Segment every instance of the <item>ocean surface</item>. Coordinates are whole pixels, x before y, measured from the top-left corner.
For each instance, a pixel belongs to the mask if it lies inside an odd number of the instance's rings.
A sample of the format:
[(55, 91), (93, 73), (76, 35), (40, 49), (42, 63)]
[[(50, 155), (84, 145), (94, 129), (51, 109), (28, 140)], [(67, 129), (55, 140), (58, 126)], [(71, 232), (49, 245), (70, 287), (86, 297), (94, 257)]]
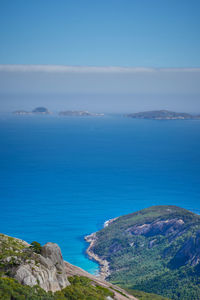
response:
[(118, 116), (93, 117), (89, 118), (45, 116), (41, 117), (31, 116), (0, 116), (0, 205), (1, 209), (0, 226), (0, 232), (23, 239), (29, 242), (37, 241), (43, 244), (49, 241), (59, 243), (64, 259), (92, 273), (98, 272), (98, 265), (94, 262), (90, 261), (85, 254), (87, 245), (84, 241), (84, 236), (102, 228), (105, 221), (111, 218), (130, 213), (152, 205), (173, 204), (199, 212), (200, 208), (200, 121), (190, 120), (159, 121), (147, 120), (136, 120)]

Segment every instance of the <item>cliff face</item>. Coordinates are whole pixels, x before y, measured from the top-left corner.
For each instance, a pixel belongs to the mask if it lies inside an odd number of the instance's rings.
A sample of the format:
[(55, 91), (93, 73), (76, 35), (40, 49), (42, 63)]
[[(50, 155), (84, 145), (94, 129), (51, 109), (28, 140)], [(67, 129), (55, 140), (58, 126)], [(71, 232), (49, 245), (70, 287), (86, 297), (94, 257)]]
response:
[(63, 261), (60, 249), (57, 244), (47, 243), (44, 247), (43, 245), (41, 255), (36, 253), (32, 259), (23, 261), (16, 269), (14, 274), (14, 278), (15, 278), (22, 284), (31, 286), (38, 285), (46, 291), (50, 291), (54, 292), (62, 289), (69, 285), (69, 281), (68, 281), (65, 269), (64, 261)]
[(60, 290), (64, 288), (70, 284), (67, 278), (66, 270), (59, 246), (53, 243), (48, 243), (41, 248), (41, 254), (36, 253), (30, 248), (28, 244), (22, 241), (4, 235), (0, 235), (1, 261), (1, 271), (5, 273), (18, 280), (22, 284), (32, 286), (38, 285), (46, 291), (50, 291), (54, 292)]
[(175, 255), (174, 257), (170, 262), (170, 266), (173, 268), (178, 268), (182, 266), (187, 265), (194, 267), (194, 266), (198, 266), (200, 262), (200, 231), (196, 231), (198, 232), (193, 236), (192, 236), (184, 242), (182, 246), (179, 250)]

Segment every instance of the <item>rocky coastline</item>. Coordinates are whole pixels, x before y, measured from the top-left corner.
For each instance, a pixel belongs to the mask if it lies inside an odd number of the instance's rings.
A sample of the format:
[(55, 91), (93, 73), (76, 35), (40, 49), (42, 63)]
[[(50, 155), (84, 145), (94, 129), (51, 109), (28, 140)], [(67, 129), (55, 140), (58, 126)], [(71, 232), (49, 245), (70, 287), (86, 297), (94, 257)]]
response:
[(97, 255), (93, 252), (92, 248), (94, 247), (96, 240), (96, 233), (92, 233), (92, 234), (85, 237), (85, 241), (89, 243), (90, 244), (86, 251), (90, 259), (94, 260), (99, 264), (100, 270), (98, 274), (99, 277), (104, 280), (110, 275), (109, 266), (109, 265), (108, 261), (102, 259)]
[[(109, 263), (107, 260), (103, 259), (93, 252), (93, 248), (97, 240), (96, 233), (96, 232), (93, 233), (87, 236), (84, 237), (85, 241), (89, 243), (89, 247), (87, 248), (86, 252), (90, 259), (95, 260), (99, 265), (100, 270), (99, 271), (98, 275), (101, 279), (105, 280), (110, 274)], [(104, 228), (108, 226), (118, 218), (117, 216), (116, 218), (110, 219), (104, 222)]]
[(104, 222), (104, 228), (108, 226), (113, 222), (119, 218), (117, 217), (115, 218), (113, 218), (108, 220)]

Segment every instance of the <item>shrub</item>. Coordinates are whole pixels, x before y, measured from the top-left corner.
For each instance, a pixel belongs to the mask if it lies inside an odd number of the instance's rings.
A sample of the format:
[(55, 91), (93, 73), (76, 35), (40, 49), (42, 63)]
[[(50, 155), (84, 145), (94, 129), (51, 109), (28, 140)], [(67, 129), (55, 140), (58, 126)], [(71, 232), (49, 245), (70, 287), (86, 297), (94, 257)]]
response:
[(42, 247), (41, 244), (35, 241), (34, 240), (31, 244), (30, 248), (36, 253), (39, 254), (41, 254)]

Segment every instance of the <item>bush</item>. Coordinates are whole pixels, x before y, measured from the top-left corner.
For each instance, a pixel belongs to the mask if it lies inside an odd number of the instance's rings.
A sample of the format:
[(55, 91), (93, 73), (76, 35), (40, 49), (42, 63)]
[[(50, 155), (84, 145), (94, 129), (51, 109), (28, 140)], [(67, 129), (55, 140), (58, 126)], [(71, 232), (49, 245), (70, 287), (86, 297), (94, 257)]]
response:
[(30, 248), (36, 253), (39, 254), (41, 254), (42, 247), (41, 244), (35, 241), (34, 240), (31, 244)]

